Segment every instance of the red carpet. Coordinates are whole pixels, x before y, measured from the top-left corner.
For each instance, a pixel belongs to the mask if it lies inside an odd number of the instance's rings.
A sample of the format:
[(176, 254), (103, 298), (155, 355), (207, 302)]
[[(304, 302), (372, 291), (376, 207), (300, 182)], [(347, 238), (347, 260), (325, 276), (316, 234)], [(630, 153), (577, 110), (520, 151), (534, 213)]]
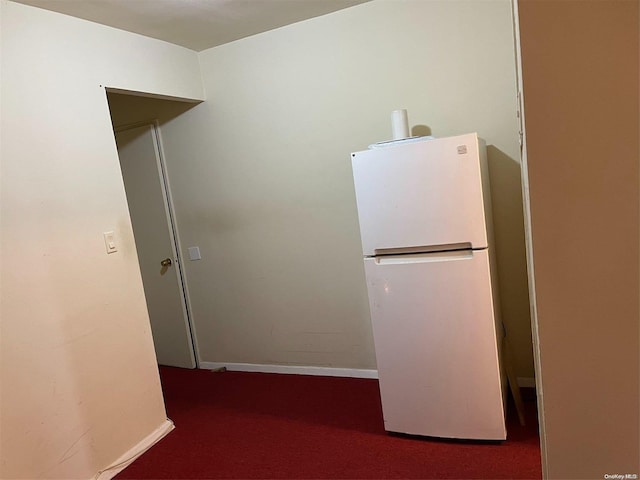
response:
[(115, 478), (122, 479), (216, 479), (220, 478), (345, 479), (402, 479), (541, 478), (540, 453), (534, 401), (526, 401), (528, 426), (520, 427), (513, 407), (508, 414), (508, 440), (501, 443), (462, 442), (412, 438), (390, 435), (384, 432), (377, 380), (231, 372), (215, 373), (205, 370), (189, 370), (161, 367), (161, 374), (169, 418), (175, 422), (176, 429)]

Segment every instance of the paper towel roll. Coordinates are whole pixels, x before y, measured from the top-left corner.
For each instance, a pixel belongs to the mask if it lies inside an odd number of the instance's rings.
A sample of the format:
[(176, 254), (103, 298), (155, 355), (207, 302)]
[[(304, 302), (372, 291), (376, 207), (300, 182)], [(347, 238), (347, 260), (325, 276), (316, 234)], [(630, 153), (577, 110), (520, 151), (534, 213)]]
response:
[(409, 131), (407, 111), (405, 108), (401, 110), (396, 110), (392, 112), (392, 123), (393, 139), (395, 140), (407, 138), (410, 136)]

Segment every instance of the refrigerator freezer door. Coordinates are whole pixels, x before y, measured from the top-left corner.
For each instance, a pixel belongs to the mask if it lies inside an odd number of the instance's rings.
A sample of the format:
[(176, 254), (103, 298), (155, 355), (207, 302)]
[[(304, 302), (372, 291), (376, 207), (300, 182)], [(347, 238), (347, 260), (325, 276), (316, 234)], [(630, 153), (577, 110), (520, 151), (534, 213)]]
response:
[(425, 141), (369, 150), (352, 154), (353, 173), (364, 256), (385, 253), (386, 249), (409, 248), (418, 251), (425, 246), (447, 246), (453, 244), (470, 244), (474, 248), (484, 248), (488, 245), (485, 215), (485, 205), (490, 205), (489, 198), (483, 198), (482, 177), (483, 164), (486, 160), (484, 143), (474, 134)]
[(501, 440), (506, 438), (503, 401), (487, 250), (466, 251), (364, 259), (368, 287), (385, 427), (387, 431), (447, 438)]

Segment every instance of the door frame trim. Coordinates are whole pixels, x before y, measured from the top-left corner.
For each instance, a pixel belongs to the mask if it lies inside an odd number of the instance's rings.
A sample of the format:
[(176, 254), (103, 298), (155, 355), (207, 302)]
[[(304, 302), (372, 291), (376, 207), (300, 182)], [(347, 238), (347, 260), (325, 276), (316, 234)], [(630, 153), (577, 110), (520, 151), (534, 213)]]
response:
[(156, 166), (161, 189), (171, 245), (181, 303), (184, 321), (191, 347), (189, 352), (192, 363), (196, 369), (200, 369), (200, 358), (191, 306), (186, 279), (186, 274), (183, 267), (180, 242), (175, 213), (166, 164), (160, 128), (160, 123), (158, 119), (151, 119), (114, 127), (114, 134), (146, 126), (151, 127), (151, 131), (154, 142), (154, 147), (156, 154)]
[(534, 265), (534, 255), (529, 188), (528, 158), (525, 116), (525, 107), (524, 90), (522, 74), (522, 58), (520, 34), (519, 0), (511, 0), (512, 17), (514, 38), (514, 55), (515, 53), (517, 91), (516, 96), (516, 106), (518, 114), (520, 141), (520, 149), (521, 177), (524, 223), (526, 256), (528, 279), (532, 340), (534, 363), (535, 381), (541, 456), (542, 478), (549, 479), (548, 455), (547, 446), (545, 409), (543, 383), (543, 375), (540, 355), (538, 314)]

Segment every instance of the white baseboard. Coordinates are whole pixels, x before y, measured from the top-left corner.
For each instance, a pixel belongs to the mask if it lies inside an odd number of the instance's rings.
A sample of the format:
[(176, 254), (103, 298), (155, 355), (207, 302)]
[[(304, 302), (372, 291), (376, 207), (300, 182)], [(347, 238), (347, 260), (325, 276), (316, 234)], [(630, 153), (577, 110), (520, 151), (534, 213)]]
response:
[(171, 420), (167, 419), (155, 430), (136, 445), (120, 457), (111, 465), (99, 471), (91, 480), (110, 480), (132, 463), (154, 445), (167, 435), (171, 431), (176, 427)]
[(535, 378), (533, 377), (517, 377), (517, 382), (519, 387), (524, 388), (534, 388), (536, 387)]
[(301, 375), (342, 377), (363, 378), (378, 379), (378, 374), (377, 370), (369, 369), (356, 369), (308, 366), (275, 365), (261, 364), (236, 363), (214, 362), (199, 362), (199, 368), (214, 370), (224, 367), (229, 371), (257, 372), (262, 373), (296, 374)]

